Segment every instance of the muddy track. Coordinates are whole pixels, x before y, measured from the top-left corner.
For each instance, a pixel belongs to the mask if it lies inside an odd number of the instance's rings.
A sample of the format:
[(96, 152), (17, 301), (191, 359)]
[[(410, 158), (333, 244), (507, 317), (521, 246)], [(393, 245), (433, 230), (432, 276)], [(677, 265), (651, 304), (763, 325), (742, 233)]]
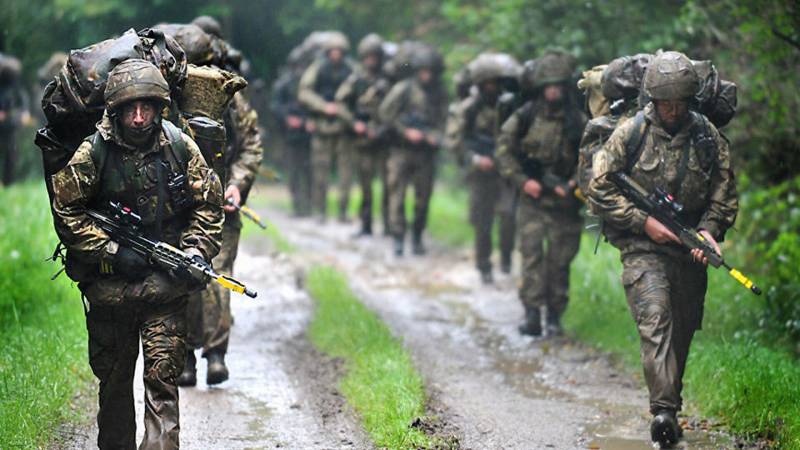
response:
[[(312, 219), (292, 219), (279, 210), (270, 209), (263, 212), (299, 250), (292, 258), (306, 265), (320, 263), (333, 265), (345, 272), (358, 296), (386, 322), (395, 334), (403, 339), (435, 400), (443, 421), (452, 429), (458, 430), (460, 445), (467, 449), (508, 448), (528, 449), (537, 448), (650, 449), (646, 392), (638, 381), (614, 368), (606, 357), (567, 339), (536, 340), (518, 335), (517, 328), (523, 310), (516, 298), (515, 276), (501, 277), (494, 286), (485, 287), (481, 285), (467, 250), (455, 251), (434, 246), (426, 257), (393, 257), (389, 240), (381, 237), (352, 239), (355, 226), (329, 222), (323, 225)], [(732, 448), (732, 440), (723, 434), (690, 430), (680, 447), (698, 449)]]

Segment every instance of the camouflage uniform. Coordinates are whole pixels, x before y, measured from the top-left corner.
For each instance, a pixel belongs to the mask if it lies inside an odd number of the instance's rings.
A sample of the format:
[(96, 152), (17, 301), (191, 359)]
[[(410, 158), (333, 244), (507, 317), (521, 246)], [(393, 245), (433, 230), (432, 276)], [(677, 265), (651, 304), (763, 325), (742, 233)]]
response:
[[(633, 317), (637, 323), (641, 339), (641, 355), (654, 413), (663, 408), (681, 410), (682, 377), (692, 336), (701, 326), (707, 279), (705, 268), (695, 263), (684, 249), (675, 245), (660, 245), (650, 240), (643, 230), (646, 215), (618, 193), (616, 189), (603, 175), (610, 172), (624, 170), (628, 164), (625, 148), (636, 122), (629, 119), (614, 132), (606, 145), (595, 155), (593, 165), (595, 177), (590, 183), (589, 193), (593, 210), (604, 219), (608, 240), (620, 250), (623, 267), (622, 279)], [(662, 128), (651, 104), (643, 110), (647, 128), (643, 137), (641, 154), (630, 172), (632, 178), (649, 191), (662, 187), (684, 205), (685, 217), (693, 225), (709, 231), (717, 240), (721, 240), (736, 218), (738, 203), (727, 143), (712, 124), (704, 117), (696, 114), (673, 137)], [(716, 156), (699, 149), (692, 137), (695, 129), (702, 129), (713, 139)], [(683, 175), (679, 175), (683, 154), (688, 157)]]
[[(226, 186), (236, 185), (242, 195), (241, 205), (245, 203), (262, 159), (263, 153), (260, 134), (257, 127), (258, 121), (257, 115), (240, 91), (235, 94), (224, 119), (227, 130), (228, 143), (224, 158), (226, 171), (225, 176)], [(227, 351), (231, 323), (230, 300), (230, 291), (213, 282), (202, 293), (190, 296), (188, 309), (189, 327), (187, 343), (191, 349), (203, 348), (202, 357), (208, 358), (212, 355), (222, 358)], [(212, 262), (215, 269), (221, 274), (232, 275), (234, 262), (236, 257), (242, 224), (239, 211), (231, 213), (226, 212), (222, 236), (222, 243), (219, 253)]]
[[(289, 178), (289, 188), (291, 195), (294, 214), (298, 216), (308, 216), (311, 212), (311, 193), (312, 183), (310, 136), (306, 128), (307, 114), (304, 107), (296, 99), (301, 75), (290, 69), (275, 81), (270, 107), (283, 135), (285, 163)], [(289, 116), (294, 116), (300, 119), (299, 128), (290, 129), (286, 121)]]
[[(98, 423), (99, 429), (98, 444), (100, 448), (134, 448), (136, 427), (133, 397), (133, 379), (140, 337), (143, 349), (145, 398), (145, 436), (140, 448), (178, 449), (179, 445), (178, 389), (175, 382), (183, 367), (185, 352), (185, 307), (187, 294), (197, 289), (196, 285), (150, 269), (138, 274), (101, 272), (100, 266), (115, 265), (115, 255), (123, 250), (87, 217), (86, 208), (103, 210), (110, 200), (129, 206), (142, 217), (145, 235), (156, 238), (209, 260), (218, 253), (223, 218), (221, 206), (222, 195), (219, 177), (207, 166), (195, 142), (164, 120), (153, 148), (135, 148), (123, 141), (120, 127), (107, 113), (97, 127), (98, 132), (82, 143), (65, 168), (53, 176), (55, 226), (62, 243), (67, 247), (67, 271), (88, 301), (87, 314), (90, 366), (100, 382)], [(185, 190), (193, 201), (182, 207), (170, 193), (159, 212), (157, 167), (163, 160), (173, 174), (184, 174), (189, 178)], [(177, 136), (183, 144), (174, 144), (169, 136)]]
[[(406, 190), (409, 184), (413, 184), (415, 195), (413, 231), (414, 245), (421, 244), (421, 237), (427, 223), (428, 208), (433, 189), (436, 151), (443, 136), (442, 130), (446, 116), (446, 97), (436, 81), (431, 81), (432, 86), (425, 87), (414, 77), (397, 83), (386, 96), (379, 108), (380, 121), (398, 135), (391, 144), (387, 168), (389, 196), (389, 220), (392, 233), (401, 245), (406, 232), (405, 199)], [(403, 134), (407, 128), (419, 129), (432, 138), (438, 145), (426, 143), (413, 144), (404, 138)]]
[(327, 191), (332, 161), (336, 156), (340, 190), (339, 213), (340, 220), (346, 218), (346, 211), (349, 200), (349, 191), (352, 183), (354, 163), (354, 150), (348, 141), (341, 138), (344, 128), (341, 116), (328, 116), (324, 113), (327, 104), (334, 102), (337, 89), (352, 72), (352, 65), (344, 58), (337, 64), (333, 64), (327, 56), (313, 63), (304, 73), (300, 81), (298, 99), (312, 114), (315, 127), (311, 143), (312, 177), (312, 206), (324, 219), (327, 208)]
[[(342, 109), (351, 130), (357, 121), (363, 122), (368, 130), (366, 135), (352, 135), (351, 140), (355, 149), (358, 177), (362, 195), (362, 201), (360, 207), (360, 216), (363, 234), (372, 234), (373, 193), (372, 186), (373, 181), (377, 176), (383, 184), (381, 204), (384, 232), (388, 234), (389, 225), (388, 218), (388, 190), (386, 184), (386, 165), (388, 154), (382, 139), (383, 132), (378, 120), (378, 110), (381, 102), (388, 92), (390, 84), (379, 69), (374, 73), (362, 67), (352, 73), (339, 88), (335, 98)], [(379, 46), (380, 38), (375, 35), (368, 35), (359, 46), (359, 53), (363, 58), (367, 53), (363, 44), (371, 38), (377, 38), (375, 43)]]
[(510, 270), (512, 252), (514, 247), (515, 227), (514, 217), (517, 191), (501, 176), (496, 167), (489, 171), (481, 171), (472, 162), (476, 156), (490, 156), (494, 160), (494, 154), (497, 130), (497, 105), (486, 102), (481, 94), (476, 93), (461, 102), (456, 109), (453, 118), (448, 124), (448, 140), (455, 150), (461, 154), (459, 159), (470, 166), (467, 178), (470, 196), (470, 222), (475, 230), (475, 252), (477, 269), (483, 274), (491, 274), (492, 232), (495, 216), (499, 218), (501, 266), (506, 270)]
[(2, 175), (0, 182), (7, 186), (15, 180), (16, 163), (18, 158), (18, 150), (16, 144), (16, 134), (22, 122), (21, 117), (28, 111), (28, 97), (20, 82), (21, 66), (19, 60), (8, 55), (0, 54), (0, 116), (0, 157), (2, 161)]

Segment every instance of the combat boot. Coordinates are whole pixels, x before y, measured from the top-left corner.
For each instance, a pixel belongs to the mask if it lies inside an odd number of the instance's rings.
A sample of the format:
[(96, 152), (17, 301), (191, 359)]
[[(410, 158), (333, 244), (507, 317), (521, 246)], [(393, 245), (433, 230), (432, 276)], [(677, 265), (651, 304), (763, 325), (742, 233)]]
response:
[(491, 270), (484, 270), (480, 272), (481, 278), (482, 283), (485, 285), (489, 285), (493, 284), (494, 280), (493, 279), (493, 275)]
[(219, 384), (228, 379), (229, 373), (224, 361), (224, 353), (218, 352), (211, 352), (206, 356), (208, 365), (207, 372), (207, 378), (206, 383), (209, 385)]
[(682, 433), (677, 421), (676, 411), (668, 409), (664, 409), (656, 413), (652, 421), (650, 429), (651, 433), (651, 440), (658, 443), (661, 449), (672, 448), (678, 441)]
[(507, 255), (503, 255), (501, 259), (501, 272), (504, 274), (510, 274), (512, 265), (511, 259), (511, 255), (505, 256)]
[(358, 239), (358, 238), (367, 237), (372, 235), (372, 229), (370, 225), (364, 224), (358, 232), (353, 235), (353, 238)]
[(196, 372), (196, 358), (193, 349), (188, 349), (185, 365), (183, 371), (179, 376), (176, 381), (177, 385), (183, 387), (189, 387), (196, 386), (197, 381)]
[(414, 233), (413, 238), (413, 245), (412, 250), (414, 255), (418, 255), (418, 256), (426, 254), (426, 249), (422, 241), (422, 232), (418, 233)]
[(394, 252), (395, 256), (399, 256), (397, 257), (403, 256), (404, 250), (404, 240), (403, 236), (394, 235)]
[(560, 322), (560, 315), (552, 308), (548, 307), (547, 310), (546, 322), (547, 328), (547, 336), (563, 336), (563, 329)]
[(532, 308), (527, 310), (525, 321), (523, 324), (518, 327), (520, 334), (537, 337), (543, 336), (542, 335), (541, 313), (539, 308)]

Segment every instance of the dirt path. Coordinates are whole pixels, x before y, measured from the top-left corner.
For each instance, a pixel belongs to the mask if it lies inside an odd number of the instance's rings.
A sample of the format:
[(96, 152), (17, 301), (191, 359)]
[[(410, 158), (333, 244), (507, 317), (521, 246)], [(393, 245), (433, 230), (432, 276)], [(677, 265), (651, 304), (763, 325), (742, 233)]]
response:
[[(299, 251), (295, 258), (308, 264), (321, 263), (334, 265), (347, 274), (356, 293), (387, 322), (395, 334), (402, 337), (437, 404), (441, 405), (444, 420), (460, 431), (460, 442), (464, 448), (573, 449), (650, 449), (646, 392), (639, 383), (615, 370), (605, 357), (566, 340), (536, 340), (520, 336), (516, 329), (523, 312), (515, 293), (515, 277), (501, 277), (493, 287), (482, 287), (466, 250), (458, 252), (435, 248), (425, 257), (395, 258), (391, 253), (389, 240), (378, 237), (354, 240), (351, 236), (356, 226), (329, 222), (323, 226), (311, 219), (291, 219), (281, 211), (270, 209), (264, 212)], [(702, 432), (688, 432), (683, 447), (697, 449), (730, 448), (732, 443), (728, 437)]]
[[(357, 420), (335, 388), (342, 371), (338, 363), (318, 354), (303, 335), (312, 314), (312, 302), (305, 292), (298, 287), (296, 267), (283, 256), (272, 254), (266, 246), (255, 239), (244, 243), (236, 264), (237, 275), (258, 290), (259, 298), (254, 300), (235, 295), (232, 301), (234, 324), (227, 361), (232, 379), (216, 387), (205, 386), (205, 360), (199, 361), (198, 386), (194, 388), (182, 388), (180, 392), (181, 420), (181, 447), (188, 449), (367, 449), (371, 447)], [(65, 430), (60, 434), (67, 439), (62, 448), (95, 448), (96, 426), (90, 425), (87, 429)], [(137, 369), (135, 392), (139, 441), (143, 432), (141, 423), (143, 402), (140, 358)], [(89, 414), (97, 414), (94, 408)]]

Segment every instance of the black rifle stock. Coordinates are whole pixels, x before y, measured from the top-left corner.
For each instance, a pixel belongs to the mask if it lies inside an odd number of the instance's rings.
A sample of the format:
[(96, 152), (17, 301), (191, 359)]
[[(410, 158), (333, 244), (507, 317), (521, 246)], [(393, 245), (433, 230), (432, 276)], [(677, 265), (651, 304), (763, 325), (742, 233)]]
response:
[(633, 202), (635, 206), (660, 222), (677, 236), (685, 247), (691, 250), (700, 249), (714, 268), (725, 267), (733, 278), (756, 295), (761, 295), (762, 291), (747, 277), (735, 268), (729, 265), (700, 232), (684, 224), (679, 215), (682, 210), (682, 205), (674, 201), (673, 197), (658, 187), (653, 193), (648, 193), (644, 188), (623, 172), (612, 172), (607, 175), (608, 180), (612, 182), (629, 201)]
[(150, 264), (170, 273), (174, 274), (182, 270), (186, 271), (195, 279), (202, 282), (214, 281), (226, 288), (254, 299), (258, 293), (248, 288), (241, 282), (231, 277), (217, 273), (209, 263), (166, 243), (152, 240), (144, 236), (140, 230), (140, 217), (127, 208), (122, 206), (118, 203), (110, 202), (111, 215), (93, 210), (87, 210), (88, 216), (119, 245), (129, 248), (145, 258)]

